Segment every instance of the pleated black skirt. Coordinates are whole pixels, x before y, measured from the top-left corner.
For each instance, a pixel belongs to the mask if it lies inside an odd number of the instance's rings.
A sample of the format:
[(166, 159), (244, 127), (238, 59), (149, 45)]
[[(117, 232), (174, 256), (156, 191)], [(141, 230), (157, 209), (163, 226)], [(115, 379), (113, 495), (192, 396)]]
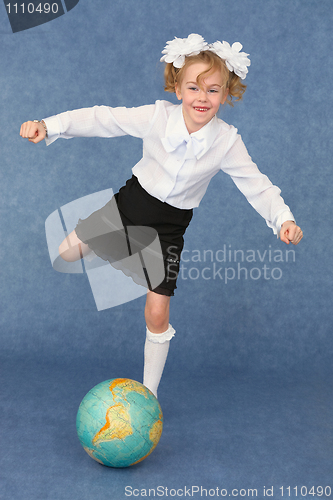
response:
[[(164, 276), (157, 286), (152, 286), (143, 260), (140, 259), (146, 279), (146, 283), (149, 289), (160, 294), (170, 296), (174, 295), (179, 269), (181, 253), (184, 245), (184, 235), (193, 215), (193, 209), (179, 209), (161, 201), (152, 196), (143, 189), (135, 176), (132, 176), (113, 198), (103, 207), (92, 214), (86, 219), (79, 221), (75, 230), (79, 239), (86, 244), (100, 257), (115, 267), (122, 270), (136, 281), (133, 275), (137, 274), (137, 269), (131, 270), (131, 263), (136, 259), (129, 259), (128, 256), (147, 247), (158, 237), (161, 251), (163, 256)], [(126, 262), (125, 269), (119, 265), (119, 261)], [(134, 226), (141, 230), (136, 233)], [(129, 235), (136, 235), (132, 239)]]

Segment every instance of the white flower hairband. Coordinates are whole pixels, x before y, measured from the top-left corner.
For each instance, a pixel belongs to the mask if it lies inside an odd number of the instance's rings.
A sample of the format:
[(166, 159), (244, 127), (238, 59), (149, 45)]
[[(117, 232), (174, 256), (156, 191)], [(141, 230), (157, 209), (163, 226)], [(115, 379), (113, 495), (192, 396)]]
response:
[(175, 39), (167, 42), (166, 46), (162, 52), (163, 56), (160, 60), (161, 62), (172, 63), (175, 68), (182, 68), (185, 62), (185, 56), (189, 56), (196, 55), (203, 51), (208, 50), (212, 51), (225, 61), (228, 69), (233, 72), (242, 79), (245, 79), (248, 72), (248, 66), (250, 66), (250, 60), (245, 52), (240, 52), (243, 46), (238, 42), (233, 43), (231, 47), (227, 41), (222, 42), (218, 41), (212, 44), (208, 44), (201, 35), (195, 34), (191, 34), (186, 38), (179, 38), (175, 37)]

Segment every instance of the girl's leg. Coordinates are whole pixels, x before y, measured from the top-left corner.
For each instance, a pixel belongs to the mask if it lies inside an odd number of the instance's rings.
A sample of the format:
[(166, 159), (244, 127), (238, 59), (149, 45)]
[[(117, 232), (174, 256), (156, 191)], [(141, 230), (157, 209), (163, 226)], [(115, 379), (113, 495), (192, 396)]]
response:
[(169, 323), (170, 296), (163, 295), (150, 291), (148, 291), (146, 299), (145, 314), (146, 323), (149, 330), (154, 333), (161, 333), (165, 332), (168, 327)]
[(59, 247), (59, 254), (64, 260), (68, 262), (72, 262), (76, 261), (85, 256), (91, 251), (87, 244), (83, 243), (77, 236), (75, 231), (72, 231), (62, 242)]
[(168, 353), (170, 340), (174, 335), (175, 331), (169, 323), (170, 296), (161, 295), (154, 292), (148, 291), (146, 300), (145, 315), (147, 327), (145, 347), (144, 350), (144, 372), (143, 383), (157, 398), (157, 389), (161, 378)]

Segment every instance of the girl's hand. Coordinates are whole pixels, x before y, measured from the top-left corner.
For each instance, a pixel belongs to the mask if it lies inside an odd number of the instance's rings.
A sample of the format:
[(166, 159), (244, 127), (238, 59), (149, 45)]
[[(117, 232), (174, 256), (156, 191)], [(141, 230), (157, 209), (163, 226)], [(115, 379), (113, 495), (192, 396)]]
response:
[(31, 142), (36, 143), (40, 142), (44, 139), (46, 135), (46, 131), (42, 124), (38, 122), (28, 121), (24, 123), (23, 123), (21, 127), (20, 132), (21, 137), (26, 138)]
[(296, 245), (300, 242), (303, 236), (303, 233), (300, 227), (296, 225), (294, 221), (287, 221), (282, 224), (280, 232), (280, 239), (287, 244), (290, 242)]

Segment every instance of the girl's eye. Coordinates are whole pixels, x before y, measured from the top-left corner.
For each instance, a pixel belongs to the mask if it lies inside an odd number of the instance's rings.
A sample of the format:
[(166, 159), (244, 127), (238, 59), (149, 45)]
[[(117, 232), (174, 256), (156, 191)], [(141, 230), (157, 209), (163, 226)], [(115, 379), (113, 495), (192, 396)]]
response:
[(210, 88), (209, 93), (216, 93), (219, 92), (215, 89), (211, 89)]
[(190, 87), (189, 89), (192, 91), (196, 91), (199, 90), (195, 87)]

